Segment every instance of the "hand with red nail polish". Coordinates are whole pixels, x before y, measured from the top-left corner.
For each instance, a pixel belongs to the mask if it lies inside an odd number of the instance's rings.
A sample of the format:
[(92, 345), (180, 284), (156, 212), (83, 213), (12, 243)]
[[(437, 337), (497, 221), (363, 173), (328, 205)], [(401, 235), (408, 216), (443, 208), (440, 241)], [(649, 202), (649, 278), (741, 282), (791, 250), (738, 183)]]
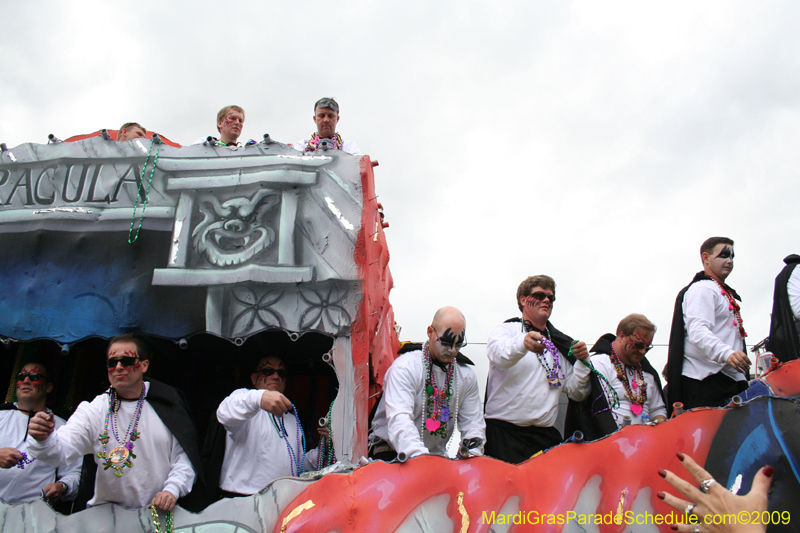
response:
[[(680, 532), (747, 533), (762, 533), (766, 531), (767, 524), (744, 524), (733, 518), (740, 515), (757, 516), (768, 509), (768, 492), (774, 470), (772, 466), (765, 466), (755, 475), (750, 492), (742, 496), (733, 494), (719, 483), (690, 457), (679, 452), (677, 455), (683, 466), (695, 479), (696, 485), (688, 482), (669, 471), (659, 470), (658, 474), (688, 499), (682, 499), (668, 493), (658, 492), (657, 497), (669, 505), (682, 513), (686, 513), (697, 516), (696, 524), (685, 524), (673, 525), (672, 529)], [(709, 488), (705, 493), (697, 486), (704, 482)], [(717, 516), (728, 520), (713, 519)]]

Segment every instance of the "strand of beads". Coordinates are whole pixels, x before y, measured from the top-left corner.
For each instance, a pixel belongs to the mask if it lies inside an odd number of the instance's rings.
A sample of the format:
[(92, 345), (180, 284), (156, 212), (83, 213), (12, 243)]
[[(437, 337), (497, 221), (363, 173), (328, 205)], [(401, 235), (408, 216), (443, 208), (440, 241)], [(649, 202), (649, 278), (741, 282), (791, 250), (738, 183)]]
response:
[(320, 452), (318, 456), (317, 467), (317, 471), (336, 462), (336, 457), (333, 442), (332, 417), (333, 401), (330, 405), (326, 420), (326, 426), (328, 433), (328, 435), (322, 438), (320, 445)]
[(20, 452), (22, 459), (18, 460), (16, 464), (17, 468), (24, 469), (26, 464), (31, 464), (36, 459), (32, 458), (28, 458), (30, 457), (24, 452)]
[[(537, 353), (535, 354), (538, 360), (546, 372), (549, 387), (560, 387), (562, 384), (561, 380), (565, 379), (565, 375), (560, 365), (560, 360), (557, 349), (553, 343), (548, 328), (545, 328), (545, 333), (542, 338), (541, 343), (545, 346), (545, 350), (541, 354)], [(534, 331), (533, 327), (527, 323), (523, 321), (523, 328), (526, 333)], [(551, 353), (553, 362), (552, 367), (547, 361), (547, 357), (545, 352)]]
[(642, 413), (642, 408), (647, 399), (647, 385), (644, 379), (642, 367), (639, 365), (632, 367), (634, 380), (630, 382), (627, 375), (627, 366), (622, 363), (615, 351), (612, 342), (611, 349), (612, 353), (610, 358), (615, 368), (618, 378), (622, 383), (631, 402), (631, 410), (635, 416)]
[[(619, 398), (617, 393), (610, 383), (606, 376), (601, 373), (594, 368), (588, 357), (588, 359), (578, 360), (591, 371), (590, 372), (596, 375), (602, 386), (608, 393), (605, 394), (606, 398), (613, 397), (612, 403), (609, 409), (614, 409), (619, 408), (620, 404)], [(580, 341), (576, 340), (572, 340), (569, 350), (567, 358), (573, 357), (573, 347)], [(601, 412), (605, 411), (605, 409), (600, 411)]]
[[(292, 404), (293, 413), (296, 421), (296, 444), (297, 442), (296, 451), (292, 448), (284, 422), (283, 417), (277, 419), (277, 426), (273, 415), (273, 424), (278, 430), (279, 434), (285, 443), (289, 454), (291, 473), (293, 477), (299, 477), (304, 471), (304, 462), (306, 451), (305, 437), (303, 433), (300, 420), (295, 406)], [(302, 454), (299, 453), (302, 449)]]
[(423, 346), (423, 359), (425, 374), (426, 411), (422, 416), (425, 429), (432, 435), (438, 434), (443, 438), (447, 438), (447, 425), (450, 420), (449, 400), (453, 393), (452, 385), (455, 363), (451, 362), (447, 366), (444, 386), (440, 389), (437, 384), (434, 374), (429, 348), (429, 340)]
[[(312, 152), (317, 151), (319, 143), (321, 139), (318, 132), (314, 132), (314, 133), (309, 140), (304, 151), (307, 152)], [(333, 137), (334, 149), (340, 150), (343, 146), (343, 142), (342, 138), (340, 134), (336, 133)]]
[(160, 520), (158, 515), (158, 511), (155, 505), (151, 505), (151, 510), (153, 518), (154, 527), (155, 533), (170, 533), (174, 533), (173, 516), (172, 511), (166, 511), (166, 518), (163, 532), (162, 532), (160, 524)]
[(718, 281), (712, 277), (710, 278), (716, 283), (720, 290), (723, 297), (727, 299), (729, 309), (734, 316), (733, 325), (738, 328), (740, 335), (743, 339), (747, 337), (747, 334), (743, 326), (743, 322), (740, 311), (740, 305), (729, 291)]

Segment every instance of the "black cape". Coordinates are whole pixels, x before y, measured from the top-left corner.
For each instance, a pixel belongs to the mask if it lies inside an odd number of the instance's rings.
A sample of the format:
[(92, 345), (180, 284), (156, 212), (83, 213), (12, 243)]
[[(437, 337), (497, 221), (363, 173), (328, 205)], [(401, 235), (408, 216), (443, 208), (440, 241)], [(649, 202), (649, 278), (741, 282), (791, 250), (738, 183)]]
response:
[[(599, 379), (593, 371), (590, 376), (591, 393), (582, 403), (570, 399), (565, 427), (565, 435), (573, 434), (575, 430), (580, 430), (587, 441), (595, 440), (606, 436), (614, 432), (618, 429)], [(609, 333), (600, 337), (592, 348), (590, 352), (612, 355), (611, 344), (617, 337), (613, 334)], [(664, 395), (659, 375), (645, 356), (641, 363), (642, 369), (653, 377), (659, 394), (663, 401)]]
[(800, 255), (792, 254), (783, 259), (786, 265), (776, 278), (775, 283), (772, 314), (767, 349), (773, 353), (783, 363), (800, 357), (800, 334), (797, 328), (789, 299), (787, 286), (790, 277), (800, 261)]
[[(179, 390), (156, 380), (147, 378), (150, 384), (146, 399), (173, 436), (177, 439), (193, 466), (196, 476), (195, 483), (190, 493), (179, 500), (179, 504), (186, 509), (195, 512), (202, 510), (208, 503), (207, 488), (203, 470), (196, 426), (184, 394)], [(92, 497), (94, 489), (95, 474), (97, 466), (92, 456), (85, 456), (81, 478), (81, 486), (78, 498), (83, 503)]]
[[(683, 396), (681, 382), (684, 358), (685, 324), (682, 306), (686, 292), (695, 283), (702, 280), (714, 280), (702, 271), (696, 274), (691, 283), (682, 289), (677, 296), (674, 310), (669, 342), (667, 369), (668, 399), (667, 405), (668, 416), (671, 416), (674, 403), (679, 402), (683, 403)], [(741, 297), (729, 286), (723, 283), (724, 288), (737, 300), (741, 302)], [(750, 379), (749, 372), (746, 379)]]

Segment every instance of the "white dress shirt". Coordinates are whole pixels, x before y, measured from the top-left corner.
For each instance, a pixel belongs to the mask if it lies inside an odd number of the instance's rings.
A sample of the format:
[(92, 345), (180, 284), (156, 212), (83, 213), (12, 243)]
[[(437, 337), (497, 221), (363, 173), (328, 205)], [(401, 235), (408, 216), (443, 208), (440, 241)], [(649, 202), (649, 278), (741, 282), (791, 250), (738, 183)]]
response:
[(276, 427), (280, 420), (261, 408), (261, 400), (265, 390), (237, 389), (218, 406), (217, 419), (226, 429), (226, 449), (220, 477), (220, 487), (225, 491), (243, 494), (255, 494), (275, 479), (292, 475), (292, 460), (298, 457), (305, 470), (316, 470), (317, 449), (313, 450), (303, 457), (302, 436), (299, 447), (297, 441), (298, 433), (296, 417), (292, 414), (285, 414), (282, 419), (288, 438), (282, 438)]
[[(355, 142), (351, 140), (343, 140), (341, 150), (351, 155), (359, 157), (363, 155), (359, 148)], [(294, 150), (304, 151), (309, 140), (301, 140), (293, 145)]]
[[(396, 452), (412, 457), (424, 454), (435, 454), (447, 456), (447, 445), (453, 433), (456, 420), (462, 439), (481, 438), (481, 447), (471, 450), (472, 455), (482, 455), (486, 437), (477, 379), (473, 370), (467, 366), (455, 364), (453, 380), (455, 384), (453, 394), (449, 397), (450, 418), (443, 438), (437, 434), (432, 436), (424, 427), (423, 413), (427, 406), (423, 402), (426, 376), (422, 349), (403, 354), (395, 360), (385, 375), (384, 392), (373, 420), (371, 437), (378, 437), (389, 443)], [(443, 387), (446, 380), (446, 374), (439, 366), (432, 364), (433, 374), (438, 386)]]
[(713, 281), (705, 279), (692, 284), (686, 292), (682, 306), (686, 331), (684, 343), (685, 354), (682, 373), (691, 379), (701, 380), (720, 372), (735, 380), (746, 380), (745, 375), (737, 371), (726, 362), (731, 353), (745, 349), (738, 327), (733, 324), (735, 317), (730, 309), (728, 299), (722, 295), (720, 287)]
[[(74, 499), (78, 491), (82, 462), (82, 458), (57, 468), (39, 460), (24, 465), (24, 470), (16, 466), (6, 469), (0, 469), (0, 499), (10, 504), (17, 504), (35, 501), (40, 497), (45, 486), (56, 481), (62, 481), (67, 487), (67, 492), (62, 495), (60, 499), (66, 501)], [(27, 414), (17, 410), (9, 410), (0, 411), (0, 448), (10, 447), (30, 455), (26, 439), (29, 419)], [(55, 416), (56, 430), (66, 423), (63, 418)]]
[[(107, 503), (116, 503), (127, 508), (142, 508), (150, 504), (157, 492), (167, 491), (177, 498), (187, 495), (194, 484), (196, 476), (190, 460), (178, 442), (161, 420), (151, 405), (145, 399), (138, 428), (140, 436), (134, 443), (133, 468), (123, 467), (123, 476), (117, 477), (113, 468), (104, 469), (104, 460), (96, 456), (104, 448), (98, 437), (104, 430), (105, 417), (109, 407), (109, 393), (103, 393), (90, 402), (82, 402), (65, 425), (40, 442), (29, 436), (27, 441), (30, 450), (37, 460), (42, 460), (52, 465), (67, 463), (80, 459), (86, 454), (92, 454), (98, 465), (94, 496), (86, 505), (91, 506)], [(135, 411), (137, 401), (122, 401), (117, 415), (118, 435), (122, 440)], [(125, 444), (118, 441), (108, 427), (109, 440), (106, 449), (108, 453), (116, 447)], [(145, 381), (146, 391), (149, 391), (150, 383)]]
[[(487, 385), (487, 400), (485, 410), (485, 418), (503, 420), (519, 426), (551, 427), (556, 423), (560, 395), (563, 389), (571, 400), (582, 401), (590, 394), (589, 370), (584, 364), (578, 364), (575, 369), (562, 353), (558, 353), (559, 361), (565, 376), (560, 386), (554, 387), (549, 386), (546, 372), (534, 353), (528, 352), (524, 346), (525, 330), (522, 322), (506, 322), (494, 328), (487, 343), (487, 355), (490, 363)], [(553, 355), (545, 351), (546, 360), (552, 367)]]

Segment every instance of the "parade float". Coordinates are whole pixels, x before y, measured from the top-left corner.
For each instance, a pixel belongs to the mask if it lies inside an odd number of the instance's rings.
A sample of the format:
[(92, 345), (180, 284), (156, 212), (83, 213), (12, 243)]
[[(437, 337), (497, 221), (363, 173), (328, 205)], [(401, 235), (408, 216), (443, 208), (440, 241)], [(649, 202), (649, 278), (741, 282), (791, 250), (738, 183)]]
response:
[[(67, 416), (79, 403), (100, 393), (107, 375), (103, 363), (107, 339), (124, 331), (146, 335), (155, 351), (149, 374), (184, 391), (202, 436), (211, 429), (215, 407), (230, 391), (247, 385), (248, 362), (267, 349), (281, 352), (292, 375), (286, 394), (294, 401), (308, 435), (321, 417), (330, 426), (337, 463), (317, 473), (274, 481), (255, 496), (217, 501), (198, 513), (176, 508), (170, 525), (179, 532), (337, 532), (671, 531), (668, 523), (654, 524), (653, 516), (681, 518), (655, 496), (658, 491), (672, 490), (656, 473), (662, 467), (688, 478), (674, 455), (679, 450), (692, 456), (727, 487), (746, 494), (756, 470), (768, 463), (776, 468), (769, 502), (778, 519), (769, 531), (797, 530), (787, 517), (800, 510), (800, 438), (797, 397), (800, 393), (800, 362), (776, 364), (731, 408), (691, 410), (660, 426), (631, 426), (593, 443), (573, 439), (518, 466), (483, 457), (453, 460), (428, 455), (396, 463), (367, 462), (368, 413), (382, 390), (383, 376), (401, 347), (389, 298), (392, 282), (382, 214), (375, 191), (373, 169), (378, 163), (331, 149), (302, 154), (267, 137), (234, 151), (208, 143), (181, 148), (156, 137), (119, 143), (102, 134), (60, 142), (3, 147), (0, 157), (0, 230), (2, 285), (0, 289), (0, 369), (10, 382), (5, 401), (13, 401), (15, 374), (28, 359), (47, 358), (57, 385), (50, 405)], [(106, 504), (65, 516), (41, 501), (20, 505), (0, 504), (0, 532), (163, 531), (165, 515)]]

